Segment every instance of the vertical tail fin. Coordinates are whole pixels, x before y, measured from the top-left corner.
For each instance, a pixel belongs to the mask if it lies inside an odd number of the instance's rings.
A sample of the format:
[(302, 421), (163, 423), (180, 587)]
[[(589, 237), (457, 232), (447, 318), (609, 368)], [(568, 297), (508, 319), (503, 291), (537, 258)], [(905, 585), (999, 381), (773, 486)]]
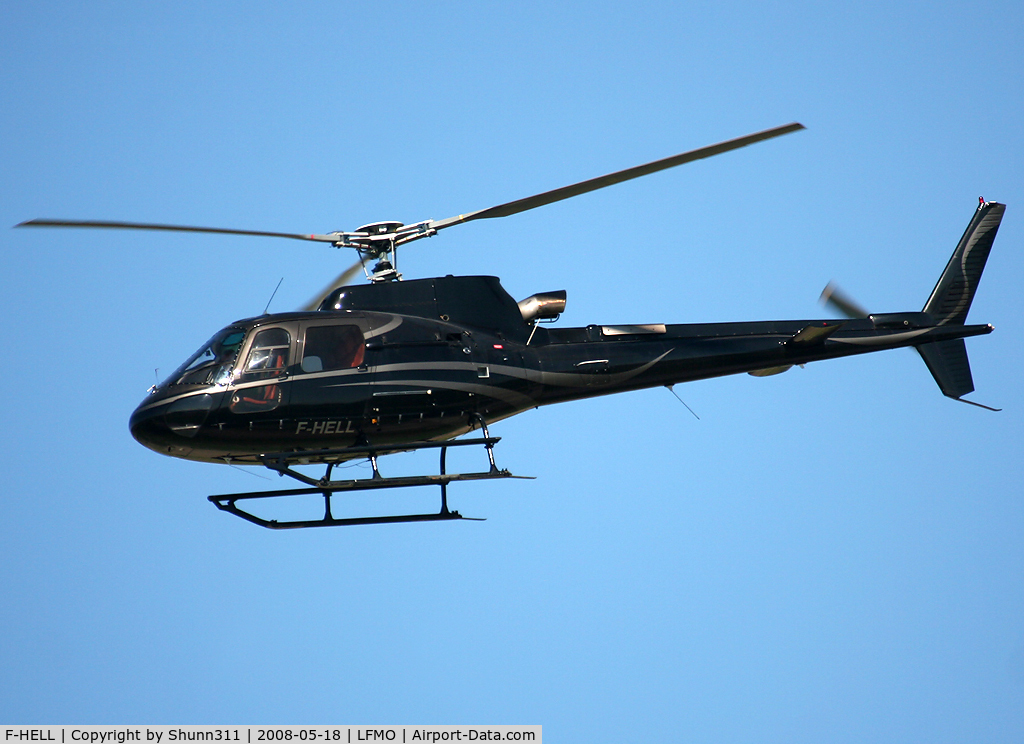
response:
[(1005, 209), (1005, 204), (981, 201), (978, 208), (923, 309), (933, 316), (937, 325), (965, 325), (967, 316)]
[[(923, 309), (932, 316), (937, 325), (964, 325), (1005, 209), (1005, 205), (981, 200), (978, 208)], [(965, 344), (963, 338), (924, 344), (916, 347), (943, 394), (958, 400), (975, 389)]]

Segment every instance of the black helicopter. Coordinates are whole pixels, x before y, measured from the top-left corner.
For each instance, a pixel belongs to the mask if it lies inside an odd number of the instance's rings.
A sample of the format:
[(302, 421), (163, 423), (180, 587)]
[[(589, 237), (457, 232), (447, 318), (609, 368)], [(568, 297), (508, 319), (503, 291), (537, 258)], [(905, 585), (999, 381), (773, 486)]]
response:
[[(805, 128), (792, 123), (479, 211), (438, 221), (372, 223), (354, 231), (310, 235), (123, 222), (35, 219), (18, 227), (82, 227), (161, 230), (285, 237), (356, 249), (360, 261), (337, 279), (332, 290), (301, 312), (267, 314), (234, 322), (217, 333), (146, 397), (130, 417), (131, 434), (142, 444), (164, 455), (208, 462), (260, 465), (301, 482), (302, 488), (209, 496), (219, 508), (266, 528), (289, 528), (464, 519), (446, 503), (448, 482), (517, 477), (496, 466), (488, 424), (542, 405), (732, 374), (772, 375), (809, 362), (909, 346), (917, 348), (944, 395), (961, 400), (974, 389), (964, 338), (992, 332), (992, 325), (966, 325), (966, 317), (1006, 206), (982, 200), (922, 311), (871, 315), (828, 286), (822, 296), (849, 318), (698, 324), (596, 325), (573, 328), (549, 327), (565, 308), (566, 291), (539, 293), (517, 303), (492, 276), (457, 276), (401, 281), (396, 260), (397, 247), (472, 220), (507, 216)], [(441, 507), (437, 513), (337, 518), (332, 513), (333, 493), (422, 485), (441, 486)], [(324, 516), (305, 520), (271, 520), (242, 509), (238, 502), (311, 494), (324, 496)], [(440, 449), (439, 474), (382, 477), (379, 456), (422, 449)], [(487, 453), (488, 469), (470, 473), (446, 473), (446, 450), (460, 446), (483, 446)], [(373, 471), (370, 479), (334, 480), (331, 473), (339, 463), (368, 458)], [(325, 476), (315, 479), (295, 469), (308, 463), (326, 466)], [(370, 284), (346, 286), (361, 266)], [(455, 439), (478, 428), (482, 437)]]

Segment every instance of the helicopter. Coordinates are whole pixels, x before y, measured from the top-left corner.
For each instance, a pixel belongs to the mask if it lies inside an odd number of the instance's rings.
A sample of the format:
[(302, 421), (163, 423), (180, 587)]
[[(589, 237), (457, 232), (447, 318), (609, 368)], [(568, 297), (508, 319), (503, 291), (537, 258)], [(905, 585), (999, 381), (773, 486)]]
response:
[[(473, 220), (505, 217), (804, 129), (794, 122), (467, 214), (409, 224), (393, 221), (370, 223), (350, 232), (304, 234), (113, 221), (34, 219), (16, 227), (108, 228), (266, 236), (324, 243), (355, 250), (359, 260), (336, 279), (323, 294), (300, 311), (267, 314), (235, 321), (217, 332), (165, 380), (153, 386), (129, 418), (131, 435), (157, 453), (187, 460), (263, 467), (296, 481), (300, 487), (208, 496), (217, 508), (265, 528), (282, 529), (468, 519), (448, 506), (447, 486), (452, 482), (521, 477), (496, 466), (490, 424), (539, 406), (740, 373), (769, 377), (806, 363), (903, 347), (917, 349), (944, 396), (995, 411), (962, 396), (975, 391), (964, 338), (991, 333), (992, 325), (967, 325), (967, 316), (1006, 206), (982, 199), (921, 311), (871, 314), (829, 284), (821, 297), (847, 318), (687, 324), (599, 325), (565, 328), (552, 325), (566, 308), (565, 290), (541, 292), (517, 302), (493, 276), (451, 276), (404, 280), (396, 264), (398, 247)], [(439, 512), (335, 517), (332, 499), (339, 494), (418, 486), (440, 486)], [(439, 450), (439, 473), (385, 477), (377, 461), (384, 455), (421, 450)], [(254, 513), (249, 501), (322, 496), (324, 513), (305, 519), (273, 519)], [(448, 473), (445, 460), (451, 447), (483, 447), (487, 466), (478, 472)], [(335, 480), (333, 469), (351, 460), (369, 460), (370, 478)], [(309, 465), (326, 467), (318, 479), (296, 468)], [(369, 283), (348, 284), (361, 268)], [(479, 429), (480, 436), (459, 438)]]

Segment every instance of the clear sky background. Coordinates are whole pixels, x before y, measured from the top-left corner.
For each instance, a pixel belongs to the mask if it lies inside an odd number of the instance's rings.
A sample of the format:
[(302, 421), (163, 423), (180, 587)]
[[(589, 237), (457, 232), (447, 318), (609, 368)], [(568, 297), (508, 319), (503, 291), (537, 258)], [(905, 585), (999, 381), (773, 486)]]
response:
[[(1021, 372), (1024, 193), (1024, 10), (1019, 2), (959, 3), (478, 3), (6, 2), (0, 12), (0, 227), (37, 217), (117, 219), (303, 232), (349, 231), (369, 221), (441, 219), (795, 120), (808, 130), (518, 216), (463, 225), (408, 247), (400, 257), (405, 277), (494, 273), (515, 298), (566, 288), (569, 303), (561, 324), (725, 321), (830, 317), (817, 295), (832, 278), (872, 311), (920, 310), (982, 195), (1009, 205), (970, 318), (997, 326), (994, 334), (968, 341), (979, 401), (1005, 409), (997, 414), (944, 399), (917, 355), (907, 349), (812, 365), (764, 380), (743, 375), (676, 387), (699, 421), (662, 388), (532, 411), (496, 425), (498, 464), (538, 480), (452, 485), (451, 506), (488, 521), (270, 532), (214, 510), (206, 495), (277, 486), (262, 473), (163, 458), (132, 441), (126, 421), (148, 388), (229, 321), (261, 313), (281, 276), (272, 312), (298, 308), (353, 259), (327, 246), (269, 239), (92, 231), (0, 230), (6, 336), (0, 417), (4, 441), (0, 535), (0, 721), (51, 723), (541, 723), (550, 741), (864, 742), (1024, 741), (1024, 511)], [(435, 493), (381, 497), (371, 509), (433, 508)]]

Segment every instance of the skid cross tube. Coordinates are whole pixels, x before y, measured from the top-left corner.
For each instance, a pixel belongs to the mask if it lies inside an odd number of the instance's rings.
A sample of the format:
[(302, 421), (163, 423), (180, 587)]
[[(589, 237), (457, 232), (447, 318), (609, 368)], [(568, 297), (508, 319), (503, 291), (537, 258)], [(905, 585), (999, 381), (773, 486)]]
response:
[[(447, 484), (454, 481), (486, 480), (500, 478), (525, 478), (496, 467), (492, 448), (501, 438), (489, 436), (483, 417), (477, 417), (485, 436), (481, 438), (443, 442), (416, 442), (402, 445), (378, 446), (369, 445), (340, 449), (332, 449), (263, 455), (260, 459), (267, 468), (305, 484), (306, 488), (288, 489), (208, 496), (208, 500), (220, 509), (253, 523), (271, 529), (296, 529), (300, 528), (463, 519), (482, 520), (466, 517), (447, 507)], [(347, 518), (335, 518), (332, 511), (332, 495), (341, 492), (369, 491), (431, 485), (441, 487), (440, 511), (436, 513)], [(322, 519), (282, 521), (260, 517), (239, 507), (236, 502), (258, 499), (268, 499), (321, 493), (324, 499), (324, 515)], [(377, 462), (378, 455), (421, 449), (440, 449), (439, 475), (381, 476)], [(489, 471), (468, 473), (446, 473), (446, 458), (449, 447), (483, 445), (488, 453)], [(368, 456), (374, 473), (370, 478), (336, 481), (331, 479), (333, 468), (341, 459), (351, 459), (352, 454)], [(291, 464), (303, 460), (327, 461), (325, 477), (315, 479), (292, 468)]]

